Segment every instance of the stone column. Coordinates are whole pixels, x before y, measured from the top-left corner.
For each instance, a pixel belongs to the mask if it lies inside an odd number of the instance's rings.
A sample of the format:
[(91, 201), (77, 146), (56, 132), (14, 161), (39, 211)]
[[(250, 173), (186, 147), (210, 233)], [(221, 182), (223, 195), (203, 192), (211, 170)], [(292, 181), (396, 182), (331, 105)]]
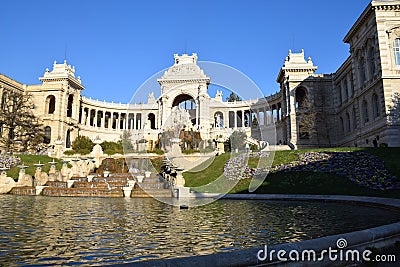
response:
[(199, 128), (200, 124), (199, 126), (200, 109), (200, 102), (197, 98), (196, 103), (196, 124)]
[(237, 110), (233, 111), (234, 115), (233, 118), (234, 116), (234, 129), (237, 129), (237, 111), (235, 111)]
[(245, 123), (243, 122), (245, 122), (244, 118), (245, 118), (244, 114), (245, 112), (246, 111), (242, 110), (241, 115), (242, 124), (241, 127), (244, 128), (245, 127)]
[(86, 124), (88, 126), (90, 126), (91, 114), (91, 109), (88, 109), (88, 112)]
[(82, 124), (83, 124), (84, 116), (84, 109), (82, 105), (81, 107), (81, 119), (79, 123)]
[(106, 115), (105, 117), (105, 112), (106, 111), (102, 110), (102, 114), (101, 127), (103, 130), (105, 127), (105, 119)]
[(98, 121), (98, 110), (95, 110), (95, 115), (93, 125), (94, 127), (98, 127), (97, 123)]

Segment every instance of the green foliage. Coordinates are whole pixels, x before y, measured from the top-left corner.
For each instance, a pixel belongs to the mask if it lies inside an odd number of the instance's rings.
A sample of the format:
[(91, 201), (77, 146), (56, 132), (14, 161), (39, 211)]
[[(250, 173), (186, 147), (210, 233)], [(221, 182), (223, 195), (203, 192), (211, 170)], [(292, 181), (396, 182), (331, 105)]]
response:
[(103, 173), (104, 171), (108, 171), (116, 173), (127, 173), (128, 171), (128, 167), (124, 158), (117, 158), (119, 159), (111, 158), (107, 158), (103, 160), (101, 165), (100, 166), (96, 171), (96, 173)]
[(161, 169), (164, 164), (163, 159), (164, 159), (163, 155), (162, 157), (153, 158), (149, 159), (151, 160), (151, 163), (157, 172), (160, 173), (161, 171)]
[(92, 150), (94, 146), (94, 144), (89, 137), (85, 136), (79, 136), (72, 142), (71, 146), (73, 151), (78, 154), (84, 155), (89, 154)]
[(148, 152), (146, 153), (154, 153), (158, 155), (163, 155), (164, 153), (165, 152), (161, 149), (157, 148), (155, 149), (146, 151)]
[[(282, 194), (333, 194), (373, 196), (395, 198), (400, 198), (400, 190), (374, 190), (359, 186), (345, 177), (329, 173), (307, 172), (278, 172), (269, 175), (260, 187), (255, 193)], [(376, 156), (383, 160), (388, 171), (395, 176), (400, 177), (400, 165), (397, 163), (400, 156), (400, 148), (320, 148), (318, 149), (290, 150), (291, 151), (276, 151), (272, 165), (275, 166), (285, 164), (298, 160), (298, 155), (310, 151), (323, 152), (362, 151)], [(194, 187), (210, 183), (223, 174), (224, 163), (230, 158), (229, 152), (216, 157), (210, 165), (202, 171), (196, 172), (184, 172), (183, 174), (186, 181), (186, 186)], [(231, 193), (248, 193), (248, 187), (251, 179), (243, 179), (238, 182), (236, 186), (232, 189)], [(249, 158), (248, 165), (254, 168), (258, 165), (258, 158)], [(209, 161), (204, 164), (210, 164)]]
[[(224, 153), (214, 158), (211, 164), (208, 160), (193, 169), (193, 172), (188, 171), (183, 173), (186, 182), (184, 186), (194, 187), (208, 184), (223, 174), (224, 166), (225, 162), (230, 158), (230, 153)], [(203, 170), (203, 166), (208, 166), (208, 167)], [(203, 171), (195, 171), (198, 169)]]
[(241, 98), (233, 92), (230, 93), (232, 94), (228, 95), (230, 96), (226, 98), (226, 101), (229, 102), (241, 101)]
[(103, 150), (103, 152), (109, 155), (118, 154), (123, 154), (123, 149), (122, 142), (117, 142), (105, 141), (100, 144)]
[(130, 131), (128, 131), (124, 130), (121, 136), (121, 144), (125, 153), (128, 153), (133, 151), (132, 138), (131, 140), (132, 135)]
[(81, 154), (76, 151), (72, 150), (71, 150), (67, 150), (62, 153), (65, 155), (72, 155)]
[(182, 154), (186, 154), (186, 155), (190, 154), (199, 153), (199, 150), (195, 149), (185, 149), (187, 150), (182, 150)]
[(244, 149), (245, 145), (245, 140), (246, 142), (247, 137), (246, 133), (242, 130), (235, 130), (231, 135), (229, 139), (230, 141), (232, 151), (233, 150), (237, 149), (241, 150)]
[[(18, 154), (17, 156), (21, 159), (21, 164), (30, 166), (29, 167), (25, 169), (26, 173), (33, 176), (35, 172), (36, 167), (33, 164), (40, 162), (45, 164), (42, 168), (43, 172), (48, 172), (50, 169), (50, 164), (46, 164), (49, 162), (53, 161), (53, 160), (53, 158), (47, 156), (39, 155)], [(17, 181), (19, 171), (20, 169), (16, 166), (7, 171), (8, 176), (13, 178)], [(59, 159), (54, 159), (57, 162), (56, 167), (59, 171), (61, 168), (63, 163), (58, 160)], [(71, 165), (68, 166), (71, 167)]]

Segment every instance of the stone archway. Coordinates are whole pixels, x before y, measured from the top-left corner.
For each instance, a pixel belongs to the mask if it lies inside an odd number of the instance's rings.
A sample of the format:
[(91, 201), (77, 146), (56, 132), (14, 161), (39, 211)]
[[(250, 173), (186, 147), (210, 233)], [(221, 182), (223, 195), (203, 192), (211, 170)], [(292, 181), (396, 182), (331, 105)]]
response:
[(185, 110), (188, 112), (190, 117), (189, 117), (192, 124), (193, 125), (197, 124), (197, 122), (196, 109), (197, 109), (195, 100), (194, 99), (191, 95), (185, 94), (181, 94), (177, 96), (176, 96), (172, 104), (172, 108), (177, 107), (180, 109)]

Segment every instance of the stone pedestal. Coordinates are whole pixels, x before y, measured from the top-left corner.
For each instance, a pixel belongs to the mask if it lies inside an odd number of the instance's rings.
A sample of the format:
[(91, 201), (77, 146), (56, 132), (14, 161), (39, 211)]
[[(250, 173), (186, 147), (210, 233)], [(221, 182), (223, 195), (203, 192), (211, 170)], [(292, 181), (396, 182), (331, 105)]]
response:
[(47, 173), (42, 172), (42, 166), (45, 164), (39, 163), (33, 165), (37, 167), (36, 168), (35, 175), (34, 174), (35, 180), (34, 185), (37, 186), (42, 186), (46, 184), (48, 180), (48, 176)]
[(217, 142), (217, 148), (218, 154), (222, 154), (225, 153), (224, 146), (224, 140), (220, 139), (218, 139)]
[(58, 159), (60, 159), (63, 154), (63, 143), (65, 143), (61, 140), (56, 140), (55, 143), (54, 152), (54, 156)]
[(185, 180), (182, 175), (182, 171), (185, 169), (181, 168), (177, 167), (179, 168), (175, 168), (176, 173), (177, 173), (175, 182), (175, 186), (178, 187), (183, 187), (185, 184)]
[(98, 137), (93, 141), (95, 144), (95, 145), (92, 150), (90, 154), (91, 157), (93, 157), (95, 166), (97, 168), (99, 168), (101, 164), (102, 160), (104, 157), (104, 153), (102, 148), (100, 145), (103, 141)]
[(15, 187), (16, 183), (11, 177), (7, 177), (7, 173), (6, 172), (7, 168), (1, 168), (0, 181), (0, 193), (6, 193), (10, 192), (13, 187)]
[(131, 180), (128, 181), (128, 185), (127, 187), (123, 187), (124, 196), (126, 197), (130, 197), (135, 184), (135, 181)]
[(62, 181), (66, 181), (72, 177), (72, 173), (70, 169), (69, 169), (67, 165), (68, 161), (64, 160), (63, 163), (63, 165), (61, 171), (61, 179)]

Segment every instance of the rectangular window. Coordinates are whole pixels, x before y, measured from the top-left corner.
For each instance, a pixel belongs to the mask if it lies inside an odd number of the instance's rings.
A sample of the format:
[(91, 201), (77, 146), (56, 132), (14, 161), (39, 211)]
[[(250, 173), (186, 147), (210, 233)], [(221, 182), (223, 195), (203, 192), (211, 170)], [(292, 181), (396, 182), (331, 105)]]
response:
[(393, 44), (394, 57), (395, 63), (396, 65), (400, 66), (400, 38), (399, 38), (395, 39), (395, 40)]

